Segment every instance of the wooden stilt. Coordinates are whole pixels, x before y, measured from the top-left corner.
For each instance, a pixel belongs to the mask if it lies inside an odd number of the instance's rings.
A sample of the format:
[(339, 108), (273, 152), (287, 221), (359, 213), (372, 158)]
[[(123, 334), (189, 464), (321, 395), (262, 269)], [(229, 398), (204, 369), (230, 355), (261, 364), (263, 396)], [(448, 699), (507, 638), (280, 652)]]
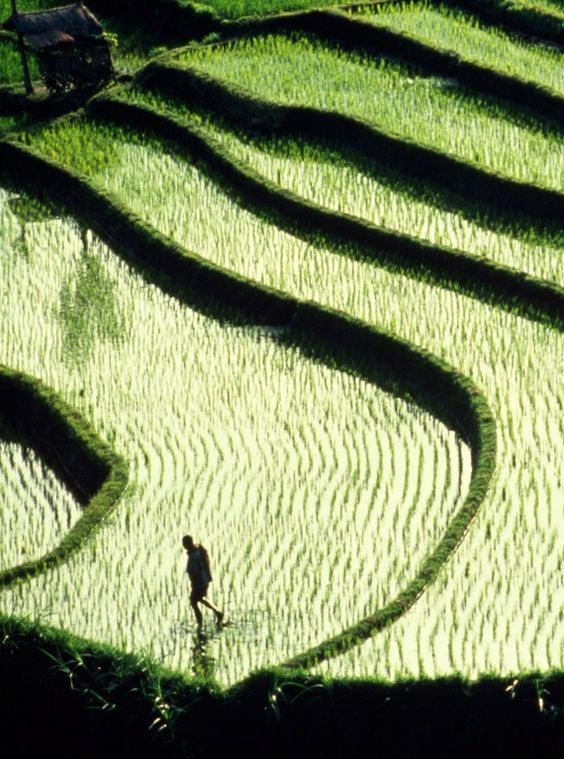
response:
[[(23, 35), (19, 32), (17, 32), (19, 50), (22, 63), (25, 90), (27, 95), (33, 93), (33, 87), (31, 79)], [(12, 11), (14, 15), (17, 14), (16, 0), (11, 0)]]

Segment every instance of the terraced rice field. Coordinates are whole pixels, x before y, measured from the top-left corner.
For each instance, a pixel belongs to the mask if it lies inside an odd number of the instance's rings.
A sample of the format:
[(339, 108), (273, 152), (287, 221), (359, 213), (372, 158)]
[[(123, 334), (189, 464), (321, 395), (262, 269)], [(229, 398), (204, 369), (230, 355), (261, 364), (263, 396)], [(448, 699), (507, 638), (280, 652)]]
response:
[[(448, 666), (472, 675), (485, 669), (514, 670), (539, 666), (538, 650), (544, 650), (540, 666), (554, 666), (559, 644), (557, 571), (542, 576), (543, 603), (537, 608), (534, 601), (541, 588), (536, 584), (525, 619), (535, 632), (537, 648), (522, 647), (523, 629), (511, 623), (531, 581), (540, 545), (551, 546), (549, 565), (555, 570), (564, 547), (557, 528), (561, 517), (557, 451), (562, 450), (562, 421), (552, 411), (560, 406), (562, 343), (558, 332), (453, 293), (391, 273), (301, 241), (245, 211), (194, 166), (174, 156), (167, 147), (119, 128), (96, 125), (91, 128), (100, 141), (88, 140), (94, 155), (101, 155), (102, 146), (121, 159), (94, 173), (98, 180), (169, 237), (221, 265), (266, 284), (332, 306), (405, 337), (456, 366), (483, 388), (494, 410), (499, 428), (499, 460), (496, 481), (475, 527), (458, 552), (451, 571), (442, 576), (442, 617), (427, 610), (421, 640), (440, 624), (452, 630), (453, 639), (464, 635), (463, 657), (453, 654)], [(55, 152), (65, 162), (73, 162), (73, 130), (86, 128), (76, 124), (57, 128), (58, 139), (45, 132), (37, 145)], [(396, 643), (403, 650), (400, 659), (407, 673), (422, 673), (407, 638)], [(355, 673), (369, 673), (373, 660), (369, 654), (355, 656)], [(378, 661), (381, 674), (396, 676), (393, 657)], [(502, 566), (516, 550), (521, 558), (508, 574)], [(466, 582), (472, 568), (488, 580), (480, 585)], [(441, 674), (444, 660), (438, 657), (435, 668), (424, 667), (426, 674)], [(473, 629), (462, 621), (470, 606)], [(90, 159), (82, 152), (79, 167)], [(147, 204), (147, 187), (151, 186), (151, 203)], [(487, 630), (488, 646), (480, 645)], [(450, 604), (448, 616), (444, 616), (444, 604)]]
[[(130, 463), (130, 484), (117, 510), (80, 552), (63, 566), (0, 593), (1, 608), (43, 619), (81, 635), (152, 655), (170, 667), (201, 672), (232, 684), (259, 666), (279, 663), (336, 634), (394, 598), (416, 574), (466, 497), (471, 477), (471, 457), (458, 429), (450, 430), (416, 406), (337, 366), (323, 352), (322, 342), (292, 326), (254, 325), (224, 310), (199, 309), (166, 294), (75, 221), (57, 213), (21, 213), (31, 202), (25, 194), (0, 188), (0, 363), (38, 376), (84, 416)], [(81, 116), (45, 126), (24, 138), (34, 151), (84, 175), (175, 243), (244, 278), (338, 310), (398, 336), (455, 367), (483, 392), (496, 420), (497, 454), (494, 478), (476, 519), (438, 578), (403, 617), (373, 639), (319, 665), (323, 674), (390, 678), (551, 670), (564, 667), (560, 567), (564, 562), (561, 465), (564, 437), (562, 406), (563, 341), (558, 327), (370, 263), (357, 250), (287, 233), (265, 215), (252, 214), (195, 159), (182, 157), (172, 144), (148, 134)], [(268, 37), (182, 51), (175, 59), (271, 98), (347, 112), (513, 178), (561, 188), (564, 147), (556, 129), (402, 66), (328, 48), (308, 38)], [(561, 235), (517, 218), (515, 231), (444, 209), (439, 202), (355, 169), (334, 148), (232, 132), (215, 121), (132, 91), (126, 97), (156, 104), (192, 120), (235, 155), (281, 186), (317, 203), (562, 284)], [(21, 511), (5, 510), (0, 526), (8, 537), (0, 568), (41, 553), (78, 515), (76, 502), (29, 452), (5, 435), (0, 447), (0, 483)], [(188, 530), (208, 545), (213, 561), (212, 600), (224, 606), (234, 625), (217, 634), (208, 627), (205, 662), (192, 631), (179, 537)], [(52, 510), (42, 532), (21, 525), (21, 514)]]
[[(287, 657), (367, 614), (409, 579), (464, 497), (470, 472), (469, 452), (458, 437), (430, 416), (359, 379), (303, 358), (297, 343), (274, 330), (213, 321), (168, 298), (135, 275), (96, 239), (85, 240), (78, 227), (67, 218), (21, 225), (8, 207), (9, 194), (2, 192), (2, 283), (13, 282), (18, 286), (3, 286), (2, 363), (39, 376), (95, 423), (98, 433), (125, 455), (131, 464), (130, 488), (116, 515), (84, 550), (63, 567), (3, 594), (2, 607), (41, 618), (85, 636), (150, 653), (184, 671), (191, 667), (191, 614), (183, 581), (184, 560), (179, 540), (186, 530), (205, 536), (213, 554), (217, 592), (237, 626), (215, 640), (216, 676), (223, 682), (234, 682), (255, 667)], [(6, 470), (4, 486), (21, 519), (45, 505), (40, 471), (18, 465), (25, 482), (18, 484), (17, 472)], [(27, 558), (14, 513), (9, 513), (5, 565)], [(387, 533), (390, 561), (383, 565), (374, 556), (373, 547)], [(67, 494), (60, 505), (62, 526), (76, 515), (77, 508)], [(105, 304), (91, 303), (87, 320), (80, 317), (92, 291), (105, 294)], [(19, 461), (24, 455), (10, 444), (1, 453)], [(337, 566), (326, 563), (326, 555), (339, 555)], [(25, 257), (14, 243), (24, 238)], [(406, 557), (405, 540), (414, 548)]]
[(339, 112), (366, 120), (380, 128), (515, 179), (561, 190), (564, 176), (564, 143), (561, 132), (554, 126), (505, 107), (494, 99), (474, 96), (458, 87), (455, 80), (423, 75), (400, 63), (339, 50), (303, 36), (270, 35), (253, 39), (244, 39), (225, 45), (187, 49), (172, 58), (176, 64), (189, 66), (246, 89), (262, 98)]
[[(133, 102), (144, 103), (176, 118), (184, 119), (202, 129), (237, 158), (251, 166), (262, 175), (285, 189), (332, 210), (347, 213), (386, 228), (442, 246), (485, 258), (540, 278), (564, 285), (563, 232), (543, 229), (533, 218), (515, 218), (514, 226), (508, 226), (493, 214), (473, 213), (467, 209), (447, 211), (444, 207), (444, 196), (425, 189), (425, 183), (374, 175), (374, 171), (357, 169), (345, 155), (333, 147), (308, 143), (297, 139), (280, 137), (262, 137), (251, 131), (246, 132), (230, 129), (218, 119), (207, 114), (203, 116), (189, 108), (140, 89), (127, 91), (126, 97)], [(71, 131), (67, 125), (62, 132), (60, 141), (78, 145), (84, 125)], [(43, 150), (54, 147), (54, 136), (51, 131)], [(414, 196), (415, 183), (418, 195)]]
[(395, 31), (407, 34), (435, 48), (448, 50), (460, 55), (462, 59), (472, 61), (551, 89), (560, 95), (564, 95), (564, 71), (562, 56), (557, 50), (542, 46), (507, 33), (463, 12), (444, 5), (422, 2), (387, 4), (364, 11), (361, 17), (377, 25), (382, 25)]

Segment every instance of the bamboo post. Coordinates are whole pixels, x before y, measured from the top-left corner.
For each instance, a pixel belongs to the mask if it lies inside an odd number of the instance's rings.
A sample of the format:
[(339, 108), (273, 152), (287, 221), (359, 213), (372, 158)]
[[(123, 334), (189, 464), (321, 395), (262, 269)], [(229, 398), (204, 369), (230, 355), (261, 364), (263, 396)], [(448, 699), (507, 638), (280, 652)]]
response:
[[(22, 64), (26, 94), (29, 95), (34, 91), (31, 79), (25, 46), (23, 36), (19, 31), (17, 31), (18, 43)], [(17, 14), (16, 0), (11, 0), (12, 11), (15, 16)]]

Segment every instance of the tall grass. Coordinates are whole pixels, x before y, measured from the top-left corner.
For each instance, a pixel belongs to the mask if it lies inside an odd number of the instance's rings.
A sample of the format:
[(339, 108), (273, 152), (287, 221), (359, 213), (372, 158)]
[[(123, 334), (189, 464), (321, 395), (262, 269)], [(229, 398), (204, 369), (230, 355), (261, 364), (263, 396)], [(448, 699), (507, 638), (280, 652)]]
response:
[[(19, 51), (16, 46), (12, 41), (0, 37), (0, 86), (15, 84), (23, 81), (22, 65)], [(36, 79), (39, 74), (39, 70), (34, 56), (28, 56), (28, 60), (30, 67), (30, 72), (33, 79)]]
[(561, 54), (554, 50), (509, 34), (498, 28), (487, 24), (475, 17), (451, 7), (427, 2), (407, 2), (372, 8), (362, 13), (367, 20), (410, 35), (434, 47), (453, 51), (463, 58), (547, 87), (564, 97), (564, 71)]
[(458, 87), (455, 81), (433, 76), (424, 76), (399, 63), (340, 50), (300, 36), (289, 37), (272, 35), (253, 39), (245, 39), (226, 45), (187, 49), (175, 59), (180, 64), (192, 66), (245, 88), (262, 97), (287, 103), (308, 105), (324, 110), (334, 110), (364, 119), (385, 130), (433, 147), (441, 151), (513, 178), (562, 190), (564, 171), (564, 144), (557, 128), (509, 107), (505, 108), (496, 99), (474, 96)]
[[(559, 617), (559, 565), (562, 553), (559, 472), (564, 433), (560, 415), (562, 341), (559, 332), (448, 290), (426, 284), (296, 239), (246, 212), (193, 166), (174, 157), (166, 146), (148, 140), (140, 144), (129, 131), (93, 125), (91, 132), (100, 136), (94, 151), (106, 144), (119, 144), (120, 161), (100, 172), (96, 178), (167, 235), (212, 260), (252, 278), (300, 296), (325, 303), (394, 332), (441, 357), (469, 376), (486, 394), (498, 424), (498, 468), (493, 485), (480, 514), (439, 582), (399, 625), (394, 625), (386, 635), (350, 654), (334, 671), (397, 677), (409, 674), (435, 675), (456, 671), (467, 673), (561, 667), (563, 662), (556, 631)], [(52, 151), (65, 161), (73, 162), (76, 136), (89, 134), (85, 125), (73, 135), (71, 126), (65, 137), (53, 135)], [(397, 477), (414, 484), (399, 455), (386, 459)], [(406, 555), (418, 547), (397, 522), (395, 534)], [(329, 580), (334, 569), (319, 561), (321, 584)], [(376, 565), (394, 564), (385, 548), (376, 555)], [(423, 468), (423, 481), (432, 493), (437, 485), (426, 479), (431, 470)], [(49, 133), (37, 144), (49, 150)], [(284, 492), (275, 487), (276, 499)]]

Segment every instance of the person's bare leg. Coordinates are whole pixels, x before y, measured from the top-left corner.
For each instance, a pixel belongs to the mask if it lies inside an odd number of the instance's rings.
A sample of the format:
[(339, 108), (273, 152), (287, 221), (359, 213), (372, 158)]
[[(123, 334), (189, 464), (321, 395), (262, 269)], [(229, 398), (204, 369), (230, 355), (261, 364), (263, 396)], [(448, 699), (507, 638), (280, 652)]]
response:
[(223, 612), (220, 610), (205, 597), (199, 601), (215, 613), (218, 625), (222, 623), (224, 616)]
[(190, 604), (194, 612), (194, 614), (196, 618), (198, 628), (201, 628), (203, 623), (203, 619), (201, 611), (198, 606), (198, 601), (194, 601)]

